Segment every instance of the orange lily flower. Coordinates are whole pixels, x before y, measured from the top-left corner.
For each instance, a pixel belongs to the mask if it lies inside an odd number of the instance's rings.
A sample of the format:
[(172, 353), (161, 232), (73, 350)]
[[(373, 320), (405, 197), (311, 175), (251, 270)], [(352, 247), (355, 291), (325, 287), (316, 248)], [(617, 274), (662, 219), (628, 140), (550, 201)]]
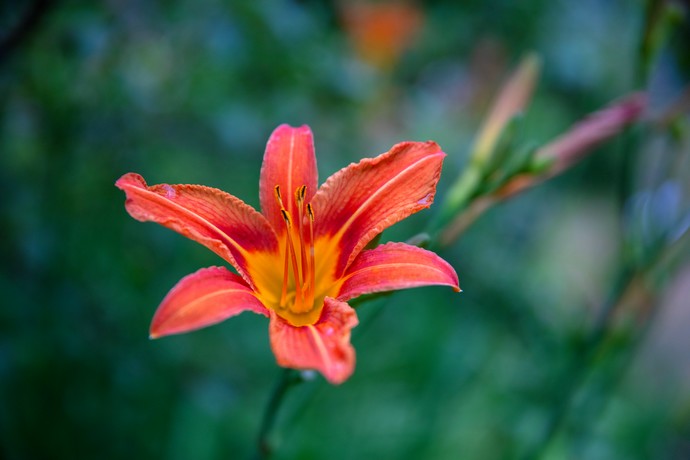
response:
[(270, 344), (279, 365), (299, 369), (317, 369), (330, 383), (338, 384), (347, 379), (354, 371), (355, 353), (350, 341), (350, 332), (358, 323), (355, 311), (345, 302), (362, 294), (428, 285), (448, 285), (459, 291), (457, 275), (449, 264), (432, 252), (402, 243), (387, 243), (372, 249), (364, 249), (369, 242), (386, 228), (432, 203), (445, 154), (434, 142), (403, 142), (378, 157), (352, 164), (333, 175), (317, 191), (317, 170), (311, 129), (307, 126), (295, 128), (283, 124), (273, 132), (266, 147), (260, 179), (261, 213), (234, 196), (217, 189), (196, 185), (148, 185), (139, 174), (126, 173), (115, 184), (126, 193), (126, 209), (136, 220), (156, 222), (208, 247), (235, 268), (239, 276), (223, 267), (204, 268), (182, 279), (165, 297), (154, 316), (150, 330), (151, 338), (186, 332), (217, 323), (244, 311), (252, 311), (269, 317)]

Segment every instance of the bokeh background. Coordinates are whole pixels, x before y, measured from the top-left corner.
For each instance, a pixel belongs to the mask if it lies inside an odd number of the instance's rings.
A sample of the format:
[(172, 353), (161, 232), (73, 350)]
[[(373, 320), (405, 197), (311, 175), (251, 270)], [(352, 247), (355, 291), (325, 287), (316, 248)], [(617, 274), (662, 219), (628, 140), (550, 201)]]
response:
[[(114, 180), (128, 171), (140, 172), (150, 183), (197, 183), (221, 188), (257, 207), (259, 170), (266, 140), (278, 123), (309, 124), (314, 132), (321, 181), (350, 162), (379, 154), (398, 141), (434, 139), (448, 153), (435, 205), (385, 232), (382, 240), (405, 240), (424, 230), (466, 162), (475, 135), (503, 81), (524, 55), (536, 52), (544, 69), (520, 132), (521, 140), (538, 145), (567, 130), (578, 119), (632, 90), (650, 90), (649, 120), (677, 101), (688, 82), (688, 10), (685, 2), (603, 0), (563, 1), (430, 1), (373, 7), (347, 1), (287, 0), (64, 1), (3, 2), (0, 8), (0, 142), (0, 457), (8, 459), (212, 459), (253, 458), (260, 419), (280, 372), (269, 349), (266, 318), (248, 313), (198, 332), (151, 341), (147, 337), (149, 321), (162, 297), (185, 274), (222, 262), (208, 250), (162, 227), (129, 218)], [(690, 268), (684, 253), (654, 272), (654, 282), (632, 293), (630, 304), (645, 310), (620, 314), (594, 353), (583, 352), (603, 305), (617, 294), (627, 255), (646, 252), (648, 237), (688, 209), (688, 118), (680, 115), (673, 131), (660, 124), (620, 135), (565, 174), (492, 209), (441, 255), (457, 269), (463, 294), (436, 287), (403, 292), (359, 306), (361, 325), (352, 332), (359, 359), (354, 377), (338, 388), (318, 376), (290, 390), (271, 436), (277, 458), (501, 459), (506, 458), (601, 459), (681, 459), (690, 457)], [(660, 5), (670, 20), (645, 39)], [(655, 45), (644, 58), (644, 43)]]

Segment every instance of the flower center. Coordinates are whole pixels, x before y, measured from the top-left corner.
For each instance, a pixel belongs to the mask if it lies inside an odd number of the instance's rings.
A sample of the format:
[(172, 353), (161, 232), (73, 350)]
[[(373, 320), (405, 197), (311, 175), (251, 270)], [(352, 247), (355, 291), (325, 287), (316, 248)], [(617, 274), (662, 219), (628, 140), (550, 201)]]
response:
[[(282, 288), (278, 312), (287, 310), (294, 315), (285, 316), (302, 315), (314, 310), (315, 290), (315, 261), (314, 238), (314, 215), (311, 203), (305, 203), (306, 189), (305, 184), (296, 189), (294, 197), (297, 209), (297, 216), (291, 216), (290, 212), (285, 208), (280, 191), (280, 187), (276, 185), (274, 191), (286, 228), (286, 236), (283, 269), (283, 275)], [(293, 221), (293, 217), (296, 217), (296, 226)], [(304, 224), (307, 219), (308, 226)], [(294, 292), (290, 288), (294, 286)]]

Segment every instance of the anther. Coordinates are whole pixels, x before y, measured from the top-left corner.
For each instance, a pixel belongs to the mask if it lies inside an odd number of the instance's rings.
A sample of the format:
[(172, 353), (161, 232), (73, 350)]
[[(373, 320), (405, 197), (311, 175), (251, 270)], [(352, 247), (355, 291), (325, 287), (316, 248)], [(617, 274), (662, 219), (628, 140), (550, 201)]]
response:
[(281, 208), (284, 208), (280, 191), (280, 187), (281, 186), (277, 185), (274, 187), (274, 191), (277, 202), (280, 204)]
[(286, 223), (288, 230), (291, 229), (292, 223), (291, 224), (291, 219), (287, 211), (284, 208), (280, 210), (280, 211), (283, 218)]
[(296, 201), (298, 204), (303, 202), (306, 195), (306, 185), (302, 185), (302, 186), (297, 188), (295, 192), (295, 197)]

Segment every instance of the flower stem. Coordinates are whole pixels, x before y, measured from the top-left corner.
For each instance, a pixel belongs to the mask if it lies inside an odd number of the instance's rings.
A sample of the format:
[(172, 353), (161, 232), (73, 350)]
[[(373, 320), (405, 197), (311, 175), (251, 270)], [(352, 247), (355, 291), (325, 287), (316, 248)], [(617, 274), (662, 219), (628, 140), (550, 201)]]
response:
[(289, 389), (298, 384), (304, 381), (299, 371), (285, 367), (282, 372), (278, 381), (274, 388), (263, 415), (257, 439), (257, 453), (256, 458), (260, 460), (270, 458), (273, 452), (273, 448), (270, 437), (277, 418), (277, 414)]
[(616, 308), (634, 278), (632, 270), (624, 268), (620, 272), (616, 283), (608, 299), (600, 309), (601, 313), (594, 326), (589, 336), (571, 358), (566, 370), (559, 378), (556, 386), (559, 390), (546, 425), (538, 440), (519, 457), (523, 460), (531, 460), (544, 458), (556, 437), (561, 431), (568, 418), (574, 410), (575, 400), (577, 396), (583, 389), (594, 372), (594, 362), (601, 354), (606, 345), (611, 326), (611, 314)]

